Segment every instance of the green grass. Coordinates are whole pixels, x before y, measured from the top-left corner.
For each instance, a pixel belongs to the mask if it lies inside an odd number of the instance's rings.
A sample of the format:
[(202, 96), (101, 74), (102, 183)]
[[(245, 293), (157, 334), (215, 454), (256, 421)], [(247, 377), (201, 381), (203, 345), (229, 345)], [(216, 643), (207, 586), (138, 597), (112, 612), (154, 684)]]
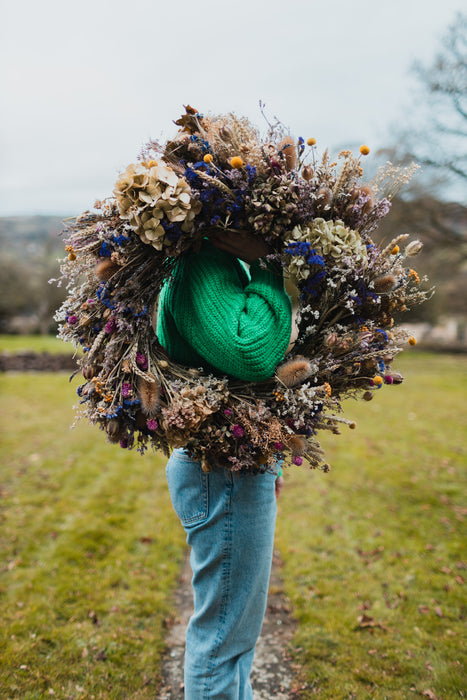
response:
[(371, 403), (347, 402), (345, 414), (357, 418), (358, 429), (326, 440), (327, 455), (333, 466), (331, 474), (308, 473), (295, 469), (286, 473), (286, 486), (281, 502), (276, 539), (283, 557), (285, 585), (299, 626), (294, 642), (296, 661), (301, 668), (302, 698), (387, 698), (404, 700), (431, 691), (430, 697), (447, 699), (467, 697), (464, 639), (465, 593), (462, 587), (467, 576), (465, 557), (465, 440), (461, 418), (465, 396), (466, 358), (423, 355), (405, 357), (399, 362), (407, 379), (405, 385), (382, 388)]
[(14, 335), (0, 334), (0, 352), (4, 352), (15, 353), (25, 351), (32, 351), (38, 353), (46, 352), (56, 354), (65, 354), (69, 355), (73, 354), (74, 350), (73, 346), (51, 335)]
[[(408, 354), (399, 363), (408, 379), (403, 386), (383, 387), (371, 403), (349, 402), (345, 413), (358, 419), (358, 429), (325, 440), (332, 473), (326, 475), (295, 467), (285, 473), (286, 485), (279, 503), (277, 541), (284, 563), (282, 572), (299, 628), (292, 646), (302, 698), (350, 699), (431, 697), (446, 700), (466, 697), (463, 644), (465, 605), (465, 534), (463, 505), (465, 450), (461, 421), (466, 369), (466, 358)], [(70, 432), (74, 391), (65, 374), (0, 375), (1, 444), (0, 491), (0, 545), (3, 563), (0, 572), (0, 697), (27, 700), (34, 698), (157, 698), (160, 655), (173, 611), (170, 598), (184, 552), (184, 535), (170, 505), (161, 456), (134, 454), (106, 444), (102, 433), (83, 422)]]
[(28, 699), (53, 696), (60, 698), (154, 698), (159, 680), (159, 660), (167, 624), (173, 613), (170, 598), (183, 556), (184, 536), (170, 505), (165, 486), (164, 459), (150, 454), (143, 457), (106, 444), (102, 433), (82, 422), (71, 432), (73, 392), (65, 375), (19, 375), (1, 376), (2, 466), (0, 472), (2, 569), (0, 575), (0, 697)]

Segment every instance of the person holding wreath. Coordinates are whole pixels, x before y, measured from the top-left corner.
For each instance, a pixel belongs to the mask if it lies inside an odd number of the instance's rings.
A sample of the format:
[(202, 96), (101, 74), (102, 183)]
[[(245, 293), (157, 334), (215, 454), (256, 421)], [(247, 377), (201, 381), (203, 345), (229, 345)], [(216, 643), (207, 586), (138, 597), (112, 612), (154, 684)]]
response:
[[(166, 468), (169, 489), (174, 508), (187, 534), (193, 577), (194, 611), (187, 628), (184, 676), (185, 700), (249, 700), (253, 698), (250, 676), (256, 642), (260, 633), (266, 606), (272, 560), (276, 510), (275, 498), (284, 484), (278, 470), (255, 474), (236, 472), (211, 464), (208, 473), (182, 449), (174, 449)], [(199, 252), (192, 251), (180, 258), (171, 279), (164, 286), (160, 295), (157, 322), (157, 337), (172, 358), (180, 363), (251, 381), (261, 381), (269, 378), (286, 353), (291, 340), (291, 301), (285, 289), (281, 267), (262, 260), (270, 251), (266, 243), (257, 236), (243, 232), (239, 234), (218, 233), (203, 241)], [(247, 272), (244, 262), (250, 266)]]

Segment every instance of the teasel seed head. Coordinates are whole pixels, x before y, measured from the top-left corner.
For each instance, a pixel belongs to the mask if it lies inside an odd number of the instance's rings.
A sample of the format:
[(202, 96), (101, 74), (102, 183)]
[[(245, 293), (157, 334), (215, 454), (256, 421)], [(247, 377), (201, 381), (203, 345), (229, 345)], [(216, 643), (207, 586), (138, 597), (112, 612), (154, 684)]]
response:
[(280, 154), (284, 157), (287, 170), (291, 170), (295, 168), (296, 162), (296, 148), (294, 140), (290, 136), (286, 136), (280, 144), (278, 149)]
[(312, 179), (314, 173), (313, 168), (309, 165), (305, 165), (302, 169), (301, 174), (304, 180), (309, 181)]
[(368, 391), (366, 391), (363, 395), (362, 399), (363, 398), (366, 401), (370, 401), (372, 400), (374, 396), (372, 392)]
[(326, 185), (322, 185), (317, 192), (316, 198), (317, 204), (321, 211), (327, 207), (331, 204), (332, 200), (332, 191)]
[(112, 442), (117, 442), (120, 440), (122, 433), (122, 425), (118, 419), (114, 418), (109, 420), (106, 427), (106, 431), (109, 439)]
[(373, 208), (374, 198), (373, 192), (371, 188), (367, 185), (363, 185), (360, 189), (360, 194), (369, 197), (362, 208), (363, 214), (368, 214), (371, 210)]
[(301, 357), (300, 356), (289, 361), (277, 369), (276, 375), (281, 382), (287, 387), (292, 387), (304, 381), (312, 374), (312, 368), (308, 359)]
[(301, 456), (305, 453), (306, 444), (303, 438), (297, 435), (291, 435), (287, 440), (287, 446), (291, 451), (294, 456)]
[(120, 268), (120, 267), (113, 262), (109, 258), (104, 258), (97, 263), (95, 270), (96, 275), (100, 280), (105, 281), (111, 278)]
[(157, 380), (151, 381), (142, 377), (139, 377), (138, 386), (138, 393), (141, 404), (141, 409), (145, 415), (147, 417), (151, 418), (156, 414), (159, 408), (160, 400), (160, 385)]
[(212, 469), (212, 467), (208, 460), (205, 458), (203, 458), (201, 465), (202, 471), (206, 473), (209, 473)]
[(381, 294), (387, 294), (391, 292), (395, 287), (397, 283), (396, 277), (390, 273), (379, 277), (374, 280), (374, 289), (376, 293)]

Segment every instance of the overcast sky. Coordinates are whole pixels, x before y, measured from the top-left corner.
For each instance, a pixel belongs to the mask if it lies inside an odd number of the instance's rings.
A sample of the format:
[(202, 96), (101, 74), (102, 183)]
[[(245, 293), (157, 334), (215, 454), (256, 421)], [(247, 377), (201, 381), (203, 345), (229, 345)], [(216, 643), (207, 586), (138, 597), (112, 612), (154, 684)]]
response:
[(268, 115), (279, 117), (297, 135), (316, 137), (319, 147), (355, 147), (365, 142), (374, 150), (389, 143), (393, 129), (413, 110), (415, 82), (409, 71), (414, 60), (430, 63), (448, 26), (465, 4), (460, 0), (321, 0), (238, 0), (234, 2), (208, 0), (2, 0), (0, 24), (0, 93), (3, 105), (0, 114), (0, 215), (51, 213), (73, 215), (91, 206), (95, 199), (110, 195), (118, 173), (136, 158), (143, 144), (151, 137), (164, 139), (174, 133), (173, 122), (189, 103), (202, 112), (236, 111), (249, 117), (262, 128), (263, 121), (258, 106), (259, 99), (266, 103)]

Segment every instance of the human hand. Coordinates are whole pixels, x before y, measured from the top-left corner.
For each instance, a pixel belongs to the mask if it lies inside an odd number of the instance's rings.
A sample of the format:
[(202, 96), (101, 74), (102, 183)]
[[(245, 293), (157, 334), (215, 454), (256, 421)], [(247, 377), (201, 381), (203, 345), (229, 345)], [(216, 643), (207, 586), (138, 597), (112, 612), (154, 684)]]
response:
[(276, 478), (275, 483), (275, 493), (276, 499), (278, 498), (281, 492), (284, 485), (284, 477), (280, 476)]
[(249, 264), (260, 258), (264, 257), (272, 252), (270, 246), (262, 239), (256, 235), (246, 231), (233, 232), (225, 231), (216, 231), (209, 236), (212, 243), (220, 249), (233, 255)]

